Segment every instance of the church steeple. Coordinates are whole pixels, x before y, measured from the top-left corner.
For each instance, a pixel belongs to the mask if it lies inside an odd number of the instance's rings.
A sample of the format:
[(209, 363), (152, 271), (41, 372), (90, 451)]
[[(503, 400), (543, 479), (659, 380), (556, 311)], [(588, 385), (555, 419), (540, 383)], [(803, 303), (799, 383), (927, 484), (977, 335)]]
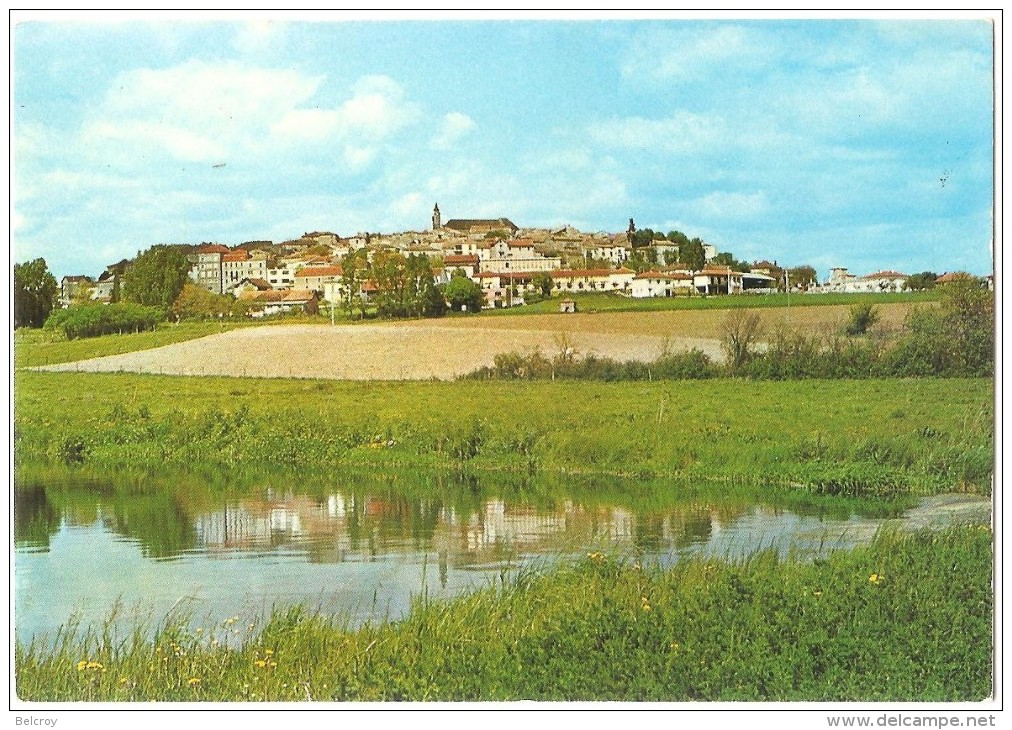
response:
[(438, 203), (436, 203), (433, 210), (432, 217), (432, 228), (434, 231), (441, 228), (441, 215), (438, 207)]

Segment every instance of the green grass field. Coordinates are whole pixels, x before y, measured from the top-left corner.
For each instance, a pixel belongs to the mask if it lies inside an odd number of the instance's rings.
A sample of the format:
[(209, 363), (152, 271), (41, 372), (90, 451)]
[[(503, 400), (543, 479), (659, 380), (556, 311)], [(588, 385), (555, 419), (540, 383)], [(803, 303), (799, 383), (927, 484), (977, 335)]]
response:
[(14, 365), (16, 369), (44, 365), (68, 362), (110, 355), (120, 354), (159, 347), (222, 332), (244, 326), (251, 326), (246, 322), (187, 322), (179, 324), (164, 324), (154, 331), (71, 340), (67, 340), (61, 332), (38, 329), (34, 330), (22, 328), (14, 332)]
[(616, 294), (602, 293), (557, 293), (549, 300), (507, 309), (484, 311), (481, 316), (503, 316), (552, 313), (558, 312), (561, 299), (571, 299), (576, 302), (578, 311), (593, 312), (618, 312), (688, 310), (719, 310), (739, 308), (771, 308), (802, 307), (869, 303), (874, 305), (900, 303), (932, 303), (938, 301), (939, 295), (932, 291), (883, 294), (814, 294), (800, 293), (790, 294), (672, 297), (647, 298), (637, 299)]
[(113, 465), (177, 463), (381, 466), (400, 468), (458, 468), (559, 473), (595, 473), (645, 477), (663, 475), (772, 484), (796, 483), (817, 493), (868, 496), (966, 489), (988, 491), (993, 459), (993, 383), (988, 380), (893, 380), (758, 382), (734, 380), (603, 383), (593, 382), (366, 382), (229, 378), (184, 378), (152, 375), (18, 372), (15, 379), (15, 456), (18, 461), (47, 460)]
[(578, 564), (541, 574), (529, 573), (445, 604), (420, 597), (406, 620), (345, 630), (339, 619), (280, 609), (263, 624), (236, 616), (218, 625), (190, 628), (176, 618), (163, 625), (152, 642), (141, 630), (123, 637), (106, 624), (80, 636), (71, 626), (53, 648), (16, 644), (16, 694), (22, 701), (239, 701), (509, 701), (514, 700), (727, 701), (980, 701), (992, 696), (992, 647), (991, 530), (985, 526), (965, 526), (938, 533), (882, 533), (872, 544), (813, 562), (782, 560), (767, 551), (735, 563), (690, 558), (665, 571), (593, 552)]

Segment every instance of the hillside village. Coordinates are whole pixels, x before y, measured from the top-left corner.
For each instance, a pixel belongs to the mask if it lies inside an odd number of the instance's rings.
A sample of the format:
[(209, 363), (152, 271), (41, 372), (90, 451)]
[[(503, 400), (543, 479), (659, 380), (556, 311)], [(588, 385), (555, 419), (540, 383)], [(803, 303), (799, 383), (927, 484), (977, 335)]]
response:
[[(296, 239), (281, 242), (251, 241), (230, 247), (221, 244), (171, 245), (184, 252), (190, 265), (189, 280), (215, 295), (227, 295), (246, 302), (253, 317), (296, 310), (316, 313), (322, 305), (341, 305), (356, 297), (368, 302), (381, 288), (370, 277), (357, 282), (344, 271), (351, 255), (371, 264), (377, 254), (396, 254), (413, 259), (424, 256), (435, 285), (447, 284), (460, 275), (480, 286), (484, 309), (523, 305), (530, 298), (560, 294), (563, 309), (569, 304), (565, 295), (590, 292), (608, 292), (635, 298), (766, 293), (786, 290), (813, 292), (890, 292), (908, 289), (910, 275), (894, 271), (883, 271), (857, 277), (845, 268), (833, 268), (828, 279), (820, 285), (811, 266), (785, 269), (770, 261), (740, 262), (709, 244), (676, 231), (665, 234), (647, 229), (638, 231), (632, 218), (626, 231), (585, 233), (569, 225), (558, 228), (521, 228), (508, 218), (443, 220), (437, 203), (427, 230), (385, 234), (361, 233), (345, 237), (329, 231), (308, 232)], [(61, 305), (84, 301), (107, 302), (117, 300), (118, 290), (130, 276), (130, 259), (107, 266), (100, 276), (70, 275), (61, 280)]]

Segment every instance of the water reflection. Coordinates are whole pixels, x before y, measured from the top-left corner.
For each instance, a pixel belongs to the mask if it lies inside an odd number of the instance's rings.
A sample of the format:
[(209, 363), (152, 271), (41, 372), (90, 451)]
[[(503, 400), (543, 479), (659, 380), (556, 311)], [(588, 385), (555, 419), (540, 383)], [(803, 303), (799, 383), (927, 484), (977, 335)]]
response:
[(601, 549), (667, 563), (691, 552), (737, 557), (765, 547), (819, 549), (847, 546), (873, 531), (879, 521), (854, 515), (847, 504), (828, 516), (743, 496), (727, 497), (719, 489), (680, 497), (678, 488), (608, 481), (514, 483), (438, 474), (255, 474), (242, 477), (196, 473), (116, 475), (40, 467), (20, 469), (15, 481), (15, 628), (20, 640), (53, 633), (74, 613), (86, 624), (105, 619), (117, 601), (137, 609), (123, 615), (126, 622), (145, 615), (158, 619), (184, 598), (195, 618), (217, 621), (232, 614), (250, 616), (293, 601), (340, 614), (352, 623), (404, 614), (413, 595), (449, 596), (488, 583), (503, 571), (520, 565), (543, 564)]

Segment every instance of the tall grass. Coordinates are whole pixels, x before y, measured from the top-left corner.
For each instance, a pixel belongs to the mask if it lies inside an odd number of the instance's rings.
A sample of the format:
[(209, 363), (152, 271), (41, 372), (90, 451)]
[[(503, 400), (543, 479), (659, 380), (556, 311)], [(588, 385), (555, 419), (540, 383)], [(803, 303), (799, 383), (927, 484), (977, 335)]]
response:
[(277, 610), (263, 622), (238, 616), (216, 625), (191, 630), (177, 617), (166, 620), (151, 641), (140, 630), (118, 636), (109, 624), (82, 635), (68, 631), (54, 647), (17, 644), (15, 654), (17, 697), (27, 701), (486, 701), (490, 700), (761, 701), (977, 701), (992, 695), (992, 533), (984, 526), (964, 526), (937, 533), (882, 532), (872, 544), (810, 563), (765, 552), (734, 562), (692, 558), (665, 570), (596, 553), (543, 575), (527, 572), (445, 604), (419, 597), (406, 620), (349, 630), (341, 620), (295, 608)]
[(666, 311), (751, 308), (775, 308), (865, 304), (928, 303), (939, 300), (938, 291), (882, 294), (845, 293), (809, 294), (778, 294), (758, 295), (661, 297), (636, 299), (613, 293), (578, 293), (568, 292), (527, 306), (485, 311), (481, 316), (502, 316), (555, 313), (559, 313), (559, 304), (562, 298), (573, 299), (577, 304), (578, 311), (595, 312)]
[(988, 490), (993, 458), (993, 384), (985, 379), (752, 382), (724, 379), (687, 385), (678, 381), (625, 383), (464, 381), (452, 383), (379, 383), (211, 378), (176, 378), (148, 375), (23, 372), (16, 376), (14, 442), (16, 461), (49, 460), (102, 466), (185, 464), (314, 465), (516, 471), (531, 473), (597, 473), (643, 478), (669, 476), (775, 485), (794, 484), (806, 489), (857, 496), (962, 489)]

